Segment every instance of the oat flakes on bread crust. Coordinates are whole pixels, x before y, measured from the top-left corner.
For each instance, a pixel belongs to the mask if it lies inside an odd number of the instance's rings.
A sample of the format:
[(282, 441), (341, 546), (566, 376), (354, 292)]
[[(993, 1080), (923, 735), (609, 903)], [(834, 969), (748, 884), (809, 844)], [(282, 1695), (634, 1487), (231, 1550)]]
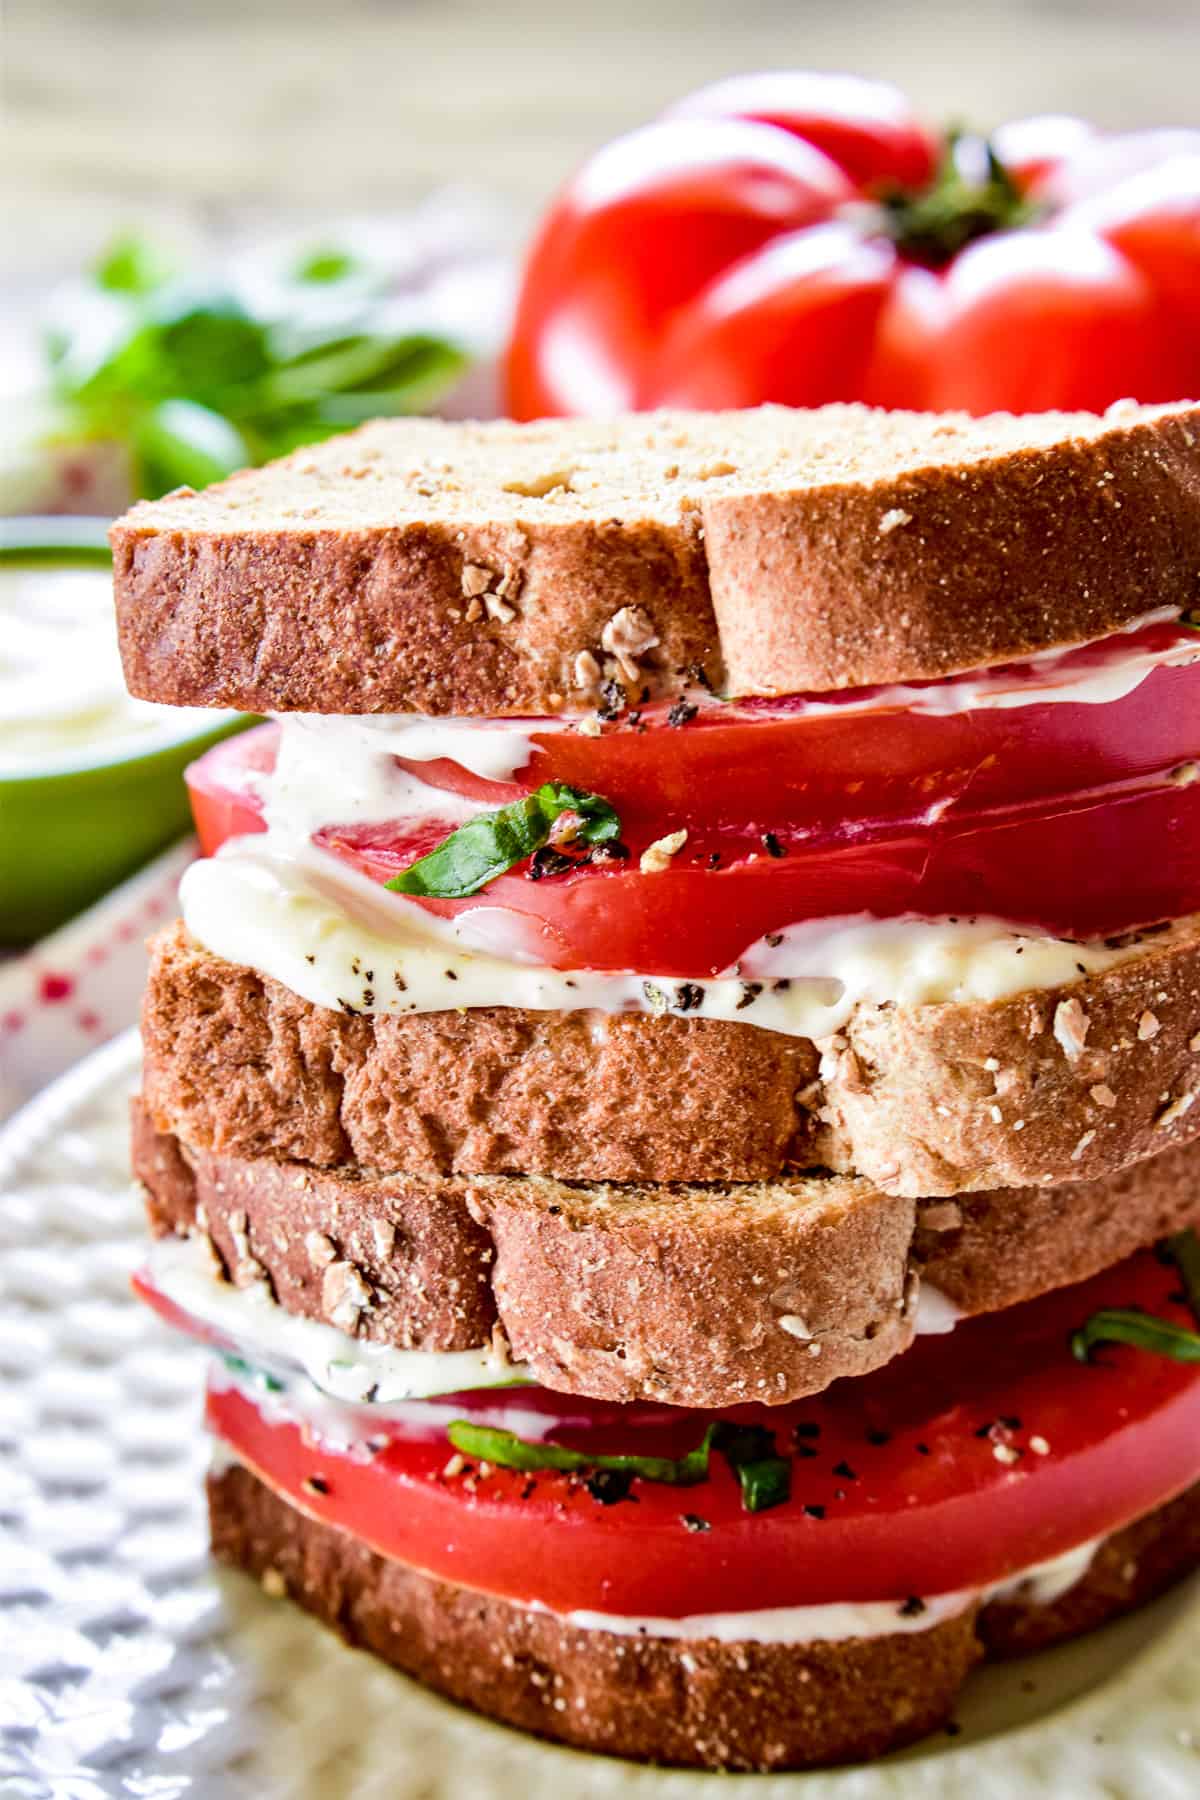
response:
[[(235, 1154), (432, 1173), (535, 1173), (586, 1181), (757, 1181), (813, 1166), (862, 1175), (882, 1190), (914, 1198), (1092, 1179), (1194, 1139), (1200, 1124), (1200, 915), (1146, 937), (1129, 959), (1088, 978), (990, 1003), (858, 1007), (841, 1033), (821, 1045), (735, 1022), (666, 1015), (531, 1012), (512, 1009), (351, 1017), (310, 1004), (269, 978), (206, 953), (177, 923), (155, 937), (143, 1011), (146, 1102), (157, 1125), (196, 1146)], [(1054, 1025), (1064, 1004), (1088, 1020), (1082, 1045)], [(1148, 1037), (1139, 1023), (1149, 1011), (1158, 1028)]]
[[(126, 680), (134, 695), (172, 703), (323, 712), (550, 713), (593, 703), (594, 669), (657, 695), (680, 691), (696, 666), (717, 689), (734, 694), (788, 692), (934, 677), (1101, 635), (1167, 603), (1188, 609), (1200, 596), (1200, 408), (1120, 405), (1103, 415), (919, 415), (840, 405), (806, 413), (771, 406), (747, 413), (638, 415), (615, 421), (461, 424), (421, 419), (380, 421), (194, 495), (189, 489), (137, 506), (113, 527), (114, 581)], [(636, 618), (637, 655), (621, 652), (622, 620)]]
[(349, 1266), (367, 1302), (343, 1328), (370, 1342), (453, 1352), (488, 1343), (497, 1332), (542, 1385), (614, 1401), (649, 1400), (698, 1407), (724, 1407), (750, 1398), (781, 1402), (882, 1365), (911, 1342), (918, 1276), (967, 1313), (994, 1310), (1080, 1280), (1200, 1217), (1200, 1146), (1186, 1146), (1096, 1181), (920, 1202), (884, 1196), (860, 1179), (820, 1174), (767, 1183), (656, 1187), (569, 1184), (528, 1176), (413, 1176), (215, 1155), (157, 1133), (140, 1102), (134, 1105), (134, 1162), (155, 1234), (206, 1232), (231, 1280), (267, 1279), (279, 1304), (292, 1313), (333, 1323), (346, 1300), (329, 1273)]
[(810, 1767), (874, 1757), (924, 1735), (948, 1718), (968, 1673), (982, 1655), (1024, 1653), (1079, 1634), (1148, 1602), (1200, 1563), (1200, 1489), (1195, 1488), (1107, 1539), (1081, 1580), (1054, 1604), (993, 1603), (917, 1632), (799, 1646), (633, 1637), (586, 1629), (421, 1575), (279, 1499), (243, 1467), (234, 1466), (208, 1480), (211, 1533), (216, 1557), (256, 1577), (277, 1596), (284, 1594), (356, 1644), (459, 1703), (529, 1732), (588, 1750), (680, 1766), (762, 1770)]

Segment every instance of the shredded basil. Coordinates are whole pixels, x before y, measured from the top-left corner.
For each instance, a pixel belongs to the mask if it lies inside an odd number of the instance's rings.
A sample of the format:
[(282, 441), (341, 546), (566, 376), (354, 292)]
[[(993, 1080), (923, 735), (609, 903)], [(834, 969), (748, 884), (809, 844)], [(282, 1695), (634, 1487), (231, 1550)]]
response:
[(791, 1462), (777, 1454), (775, 1433), (764, 1427), (735, 1425), (722, 1421), (715, 1428), (714, 1445), (725, 1457), (739, 1482), (745, 1509), (752, 1512), (765, 1510), (790, 1498)]
[(1155, 1316), (1134, 1310), (1106, 1309), (1093, 1314), (1071, 1338), (1072, 1351), (1080, 1361), (1089, 1362), (1093, 1348), (1106, 1343), (1123, 1343), (1183, 1362), (1200, 1362), (1200, 1333)]
[(221, 1357), (225, 1365), (232, 1372), (272, 1393), (283, 1393), (285, 1384), (275, 1376), (263, 1369), (230, 1352), (224, 1352)]
[(533, 855), (549, 841), (554, 826), (566, 814), (577, 814), (579, 822), (571, 840), (590, 847), (618, 840), (621, 821), (612, 806), (600, 796), (557, 782), (546, 783), (526, 798), (469, 820), (434, 849), (385, 884), (392, 891), (420, 896), (455, 898), (472, 895), (519, 862)]
[[(1106, 1343), (1122, 1343), (1185, 1363), (1200, 1363), (1200, 1332), (1134, 1308), (1100, 1310), (1091, 1316), (1071, 1337), (1072, 1352), (1079, 1361), (1089, 1362), (1094, 1349)], [(1194, 1230), (1189, 1229), (1167, 1238), (1164, 1246), (1167, 1256), (1180, 1272), (1187, 1301), (1196, 1320), (1200, 1325), (1200, 1242)]]
[(606, 1455), (577, 1451), (553, 1444), (528, 1442), (507, 1431), (458, 1420), (449, 1425), (448, 1436), (455, 1449), (478, 1460), (519, 1471), (604, 1472), (672, 1485), (696, 1485), (708, 1479), (712, 1449), (724, 1456), (739, 1481), (744, 1508), (753, 1513), (781, 1504), (790, 1497), (791, 1461), (776, 1454), (775, 1433), (759, 1426), (738, 1426), (720, 1420), (709, 1424), (698, 1447), (677, 1459), (631, 1454)]
[(476, 1425), (464, 1420), (452, 1421), (447, 1431), (453, 1447), (465, 1455), (503, 1467), (524, 1472), (550, 1471), (571, 1472), (606, 1470), (672, 1485), (695, 1485), (707, 1479), (711, 1445), (716, 1427), (709, 1425), (699, 1445), (679, 1459), (637, 1455), (607, 1455), (578, 1452), (556, 1444), (528, 1442), (505, 1430)]

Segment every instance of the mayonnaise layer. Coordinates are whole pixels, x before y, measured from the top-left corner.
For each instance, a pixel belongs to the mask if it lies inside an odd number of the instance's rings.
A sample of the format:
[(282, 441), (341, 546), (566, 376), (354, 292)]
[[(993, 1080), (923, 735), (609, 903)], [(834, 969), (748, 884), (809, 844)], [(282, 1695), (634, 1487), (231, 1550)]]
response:
[(272, 833), (231, 841), (215, 857), (191, 865), (181, 884), (181, 908), (189, 932), (212, 953), (268, 974), (313, 1004), (344, 1012), (387, 1015), (486, 1007), (670, 1014), (733, 1021), (818, 1040), (841, 1029), (859, 1003), (990, 1002), (1099, 973), (1139, 952), (1135, 943), (1117, 949), (1022, 933), (996, 921), (873, 920), (866, 916), (805, 922), (748, 947), (735, 974), (690, 983), (655, 973), (555, 969), (539, 964), (536, 927), (486, 903), (443, 921), (310, 845), (297, 845), (289, 855)]
[(1095, 1539), (981, 1590), (970, 1589), (922, 1598), (920, 1608), (914, 1607), (911, 1599), (836, 1603), (687, 1616), (676, 1618), (609, 1614), (580, 1609), (561, 1616), (569, 1625), (627, 1636), (717, 1641), (724, 1643), (751, 1642), (795, 1645), (920, 1632), (960, 1615), (976, 1603), (1013, 1600), (1030, 1605), (1049, 1605), (1076, 1584), (1088, 1570), (1103, 1539)]
[[(1156, 667), (1184, 665), (1200, 657), (1200, 639), (1151, 650), (1130, 644), (1130, 639), (1147, 628), (1178, 620), (1178, 608), (1164, 606), (1093, 642), (1040, 653), (1019, 664), (979, 670), (935, 682), (881, 686), (830, 701), (813, 696), (787, 709), (788, 720), (829, 714), (903, 709), (937, 715), (1058, 703), (1105, 704), (1127, 697)], [(349, 719), (292, 713), (280, 722), (343, 750), (351, 738), (357, 750), (420, 762), (448, 759), (481, 778), (505, 782), (537, 756), (534, 736), (575, 728), (579, 721), (568, 714), (538, 718), (440, 718), (417, 714), (359, 715)], [(738, 701), (726, 702), (700, 691), (691, 697), (699, 707), (732, 717), (738, 714)], [(758, 709), (746, 709), (746, 716), (763, 717)]]
[(217, 1278), (204, 1242), (199, 1238), (164, 1237), (152, 1245), (147, 1264), (151, 1282), (160, 1294), (225, 1340), (241, 1354), (271, 1370), (298, 1369), (319, 1394), (349, 1404), (402, 1402), (440, 1394), (505, 1385), (526, 1379), (523, 1367), (512, 1363), (492, 1344), (457, 1352), (406, 1350), (350, 1336), (334, 1326), (286, 1312), (275, 1300), (266, 1281), (240, 1286)]

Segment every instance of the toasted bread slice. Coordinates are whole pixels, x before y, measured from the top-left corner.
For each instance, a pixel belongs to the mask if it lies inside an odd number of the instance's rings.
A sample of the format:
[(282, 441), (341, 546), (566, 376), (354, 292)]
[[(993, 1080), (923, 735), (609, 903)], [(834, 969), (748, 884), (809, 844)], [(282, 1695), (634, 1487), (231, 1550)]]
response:
[(866, 1759), (924, 1736), (948, 1717), (966, 1678), (980, 1657), (1036, 1650), (1080, 1634), (1151, 1600), (1200, 1563), (1200, 1489), (1195, 1488), (1104, 1540), (1081, 1579), (1053, 1603), (1020, 1596), (973, 1605), (924, 1629), (797, 1645), (620, 1635), (449, 1584), (373, 1552), (364, 1542), (287, 1504), (245, 1468), (235, 1465), (208, 1480), (214, 1554), (289, 1597), (343, 1636), (441, 1693), (488, 1716), (575, 1747), (659, 1763), (730, 1769), (778, 1770)]
[(279, 1304), (292, 1314), (344, 1324), (341, 1279), (328, 1283), (327, 1269), (350, 1270), (370, 1300), (353, 1321), (358, 1338), (402, 1348), (456, 1352), (489, 1343), (498, 1329), (537, 1381), (558, 1389), (618, 1401), (646, 1399), (696, 1407), (721, 1407), (752, 1399), (782, 1402), (878, 1367), (909, 1346), (920, 1287), (930, 1285), (964, 1314), (991, 1311), (1083, 1279), (1200, 1217), (1200, 1146), (1187, 1146), (1103, 1179), (1053, 1188), (1002, 1190), (925, 1203), (886, 1196), (861, 1179), (823, 1174), (762, 1183), (622, 1187), (515, 1176), (423, 1177), (350, 1168), (333, 1170), (197, 1151), (156, 1130), (139, 1102), (134, 1111), (134, 1167), (146, 1190), (151, 1224), (157, 1234), (205, 1231), (233, 1281), (265, 1275)]
[(199, 1148), (333, 1166), (348, 1163), (420, 1173), (533, 1173), (574, 1180), (635, 1182), (758, 1181), (812, 1166), (861, 1175), (885, 1192), (914, 1197), (1095, 1179), (1194, 1138), (1200, 1129), (1200, 915), (1148, 935), (1127, 959), (1091, 977), (990, 1002), (858, 1006), (841, 1032), (821, 1044), (736, 1022), (681, 1016), (489, 1009), (352, 1017), (314, 1005), (256, 970), (212, 956), (176, 925), (155, 938), (143, 1012), (146, 1101), (155, 1122)]
[(1200, 591), (1200, 408), (1121, 405), (1106, 413), (973, 417), (875, 412), (858, 406), (720, 414), (650, 414), (613, 421), (459, 424), (417, 419), (378, 422), (197, 494), (185, 489), (134, 509), (113, 527), (115, 586), (126, 677), (133, 694), (162, 702), (315, 712), (544, 713), (590, 704), (606, 662), (636, 696), (676, 692), (699, 677), (733, 695), (822, 690), (943, 675), (1102, 635), (1165, 604), (1191, 607)]

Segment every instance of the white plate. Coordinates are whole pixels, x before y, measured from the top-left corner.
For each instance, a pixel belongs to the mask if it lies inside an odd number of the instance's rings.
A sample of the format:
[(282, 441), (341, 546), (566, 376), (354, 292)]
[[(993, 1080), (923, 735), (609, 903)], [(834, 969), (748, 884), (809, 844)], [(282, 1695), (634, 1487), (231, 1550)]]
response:
[(872, 1767), (805, 1776), (725, 1777), (654, 1771), (543, 1745), (454, 1709), (338, 1641), (299, 1612), (207, 1562), (200, 1492), (206, 1449), (198, 1418), (203, 1353), (163, 1327), (128, 1294), (128, 1274), (138, 1259), (143, 1229), (126, 1162), (126, 1100), (136, 1081), (137, 1044), (126, 1036), (77, 1068), (10, 1122), (0, 1142), (0, 1795), (22, 1800), (97, 1800), (109, 1796), (237, 1800), (469, 1800), (727, 1800), (732, 1790), (796, 1800), (999, 1800), (1189, 1800), (1200, 1794), (1200, 1597), (1193, 1583), (1134, 1618), (1042, 1657), (986, 1671), (973, 1682), (959, 1714), (960, 1729)]

